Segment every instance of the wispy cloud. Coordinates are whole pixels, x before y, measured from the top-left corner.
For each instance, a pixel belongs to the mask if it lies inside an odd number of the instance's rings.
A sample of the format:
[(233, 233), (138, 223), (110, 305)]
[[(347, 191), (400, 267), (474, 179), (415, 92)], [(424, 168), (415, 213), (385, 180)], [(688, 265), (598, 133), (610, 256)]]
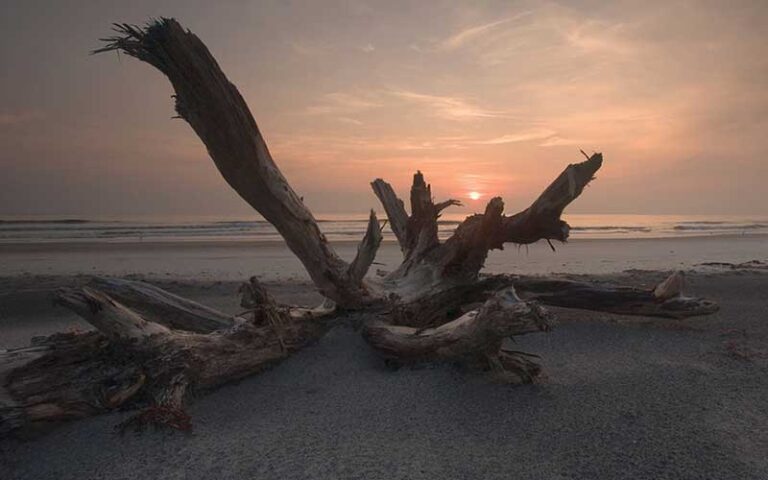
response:
[(383, 106), (383, 104), (373, 95), (353, 94), (341, 92), (335, 92), (324, 95), (319, 103), (307, 108), (306, 112), (310, 114), (347, 114), (355, 113)]
[(476, 39), (485, 35), (501, 26), (531, 14), (529, 10), (510, 17), (479, 25), (472, 26), (464, 29), (439, 42), (438, 47), (443, 50), (451, 50), (459, 48), (468, 43)]
[(591, 20), (582, 23), (566, 31), (564, 36), (568, 45), (574, 47), (583, 53), (592, 54), (603, 54), (626, 55), (630, 54), (636, 51), (637, 47), (622, 36), (625, 26), (623, 23), (616, 23), (610, 24)]
[(368, 43), (357, 48), (364, 53), (370, 53), (374, 51), (375, 51), (375, 46), (370, 43)]
[(299, 135), (293, 134), (274, 134), (271, 146), (276, 153), (296, 155), (306, 155), (310, 152), (316, 156), (333, 156), (353, 154), (357, 157), (362, 157), (384, 153), (388, 155), (396, 151), (425, 152), (437, 152), (467, 149), (475, 142), (471, 137), (461, 136), (441, 136), (427, 137), (399, 136), (335, 135), (323, 135), (309, 134)]
[(496, 118), (506, 116), (505, 112), (496, 110), (487, 109), (477, 106), (462, 98), (450, 96), (442, 96), (418, 93), (405, 90), (394, 90), (389, 92), (395, 96), (402, 99), (420, 104), (432, 109), (435, 115), (446, 119), (455, 120), (467, 120), (481, 118)]
[(363, 125), (365, 123), (361, 121), (360, 120), (348, 117), (335, 117), (336, 121), (350, 125), (359, 126)]
[(576, 140), (562, 137), (557, 135), (554, 135), (547, 138), (537, 146), (541, 147), (545, 147), (566, 146), (576, 145), (581, 142)]
[(329, 49), (325, 46), (315, 43), (309, 43), (301, 41), (293, 41), (289, 43), (289, 44), (292, 51), (298, 55), (305, 57), (315, 57), (327, 54)]
[(474, 141), (473, 143), (481, 145), (497, 145), (522, 142), (534, 140), (548, 139), (555, 136), (556, 132), (552, 130), (543, 128), (541, 129), (533, 129), (521, 131), (516, 133), (508, 134), (493, 138)]

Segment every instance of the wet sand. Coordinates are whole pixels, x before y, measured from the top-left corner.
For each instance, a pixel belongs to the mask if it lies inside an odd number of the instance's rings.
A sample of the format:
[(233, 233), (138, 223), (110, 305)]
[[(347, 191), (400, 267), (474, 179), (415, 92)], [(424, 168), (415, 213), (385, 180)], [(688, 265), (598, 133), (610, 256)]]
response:
[[(517, 387), (498, 385), (446, 365), (389, 371), (349, 325), (341, 325), (311, 346), (267, 372), (197, 399), (189, 408), (195, 428), (192, 434), (153, 432), (118, 436), (112, 428), (129, 414), (117, 413), (69, 423), (36, 440), (0, 440), (0, 479), (241, 478), (377, 478), (631, 479), (663, 478), (768, 479), (768, 279), (766, 271), (714, 268), (689, 274), (691, 293), (719, 300), (723, 309), (713, 316), (677, 321), (558, 310), (560, 323), (552, 333), (519, 337), (514, 348), (541, 355), (545, 374), (537, 384)], [(66, 311), (50, 306), (51, 288), (85, 281), (83, 276), (48, 277), (29, 275), (0, 278), (0, 349), (25, 344), (30, 336), (88, 326)], [(225, 310), (237, 310), (236, 282), (170, 280), (149, 278), (162, 287)], [(307, 283), (271, 282), (268, 287), (283, 301), (311, 304), (320, 299)], [(650, 286), (665, 276), (662, 272), (631, 271), (592, 279)]]

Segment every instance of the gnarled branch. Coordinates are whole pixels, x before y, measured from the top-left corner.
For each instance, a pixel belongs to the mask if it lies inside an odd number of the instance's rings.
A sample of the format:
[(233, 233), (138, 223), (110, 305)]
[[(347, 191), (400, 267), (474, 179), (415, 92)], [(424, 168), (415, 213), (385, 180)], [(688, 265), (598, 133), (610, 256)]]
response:
[(374, 300), (364, 286), (347, 275), (349, 266), (331, 249), (312, 214), (292, 188), (275, 163), (248, 107), (235, 86), (227, 78), (204, 44), (195, 35), (181, 27), (175, 20), (162, 18), (143, 29), (118, 23), (115, 28), (120, 35), (106, 39), (107, 45), (95, 52), (118, 50), (150, 64), (167, 76), (175, 90), (176, 110), (179, 116), (188, 122), (206, 146), (211, 157), (222, 175), (232, 188), (278, 230), (293, 253), (300, 259), (314, 282), (324, 295), (345, 306), (354, 307)]
[(399, 363), (411, 363), (429, 361), (442, 361), (459, 362), (500, 373), (504, 372), (509, 376), (508, 381), (529, 383), (539, 370), (537, 365), (526, 362), (524, 371), (509, 371), (504, 367), (514, 363), (501, 361), (500, 355), (507, 359), (511, 355), (501, 351), (503, 339), (515, 335), (549, 330), (550, 314), (534, 302), (523, 302), (517, 296), (513, 288), (509, 287), (495, 294), (477, 309), (466, 313), (454, 320), (435, 328), (423, 329), (378, 323), (374, 323), (366, 327), (363, 334), (367, 342), (386, 359)]
[(570, 226), (560, 218), (564, 208), (579, 196), (585, 187), (593, 178), (598, 169), (602, 166), (603, 158), (601, 153), (595, 153), (583, 162), (569, 165), (548, 187), (529, 208), (510, 217), (505, 217), (502, 228), (503, 241), (508, 243), (529, 244), (542, 239), (555, 240), (565, 242), (569, 236)]

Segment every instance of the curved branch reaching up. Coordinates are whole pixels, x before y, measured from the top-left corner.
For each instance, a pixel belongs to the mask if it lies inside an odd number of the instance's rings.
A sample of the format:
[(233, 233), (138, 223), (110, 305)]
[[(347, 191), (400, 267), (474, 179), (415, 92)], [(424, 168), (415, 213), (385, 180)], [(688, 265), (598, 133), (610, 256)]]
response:
[(406, 211), (402, 200), (398, 198), (390, 184), (381, 179), (375, 179), (371, 184), (373, 191), (380, 201), (387, 215), (390, 226), (402, 250), (405, 251), (407, 243), (407, 234), (406, 230), (408, 221), (408, 215)]
[(383, 239), (381, 232), (382, 228), (379, 224), (375, 212), (371, 209), (367, 230), (361, 243), (358, 247), (357, 253), (349, 268), (348, 274), (353, 281), (361, 283), (367, 272), (375, 259), (376, 254)]
[(530, 244), (542, 239), (565, 242), (568, 238), (570, 230), (570, 226), (559, 218), (565, 207), (578, 197), (602, 165), (603, 158), (601, 153), (595, 153), (584, 162), (569, 165), (548, 187), (529, 208), (510, 217), (505, 217), (502, 223), (502, 235), (505, 243)]
[(224, 178), (235, 191), (277, 229), (291, 250), (301, 261), (322, 294), (346, 307), (356, 307), (375, 300), (362, 283), (348, 275), (349, 266), (331, 249), (312, 214), (292, 188), (275, 163), (248, 107), (237, 89), (227, 78), (202, 41), (173, 19), (163, 18), (143, 28), (117, 23), (114, 28), (120, 35), (105, 39), (107, 45), (93, 53), (117, 50), (152, 65), (166, 75), (175, 90), (176, 110), (179, 116), (187, 121), (204, 143), (211, 157)]

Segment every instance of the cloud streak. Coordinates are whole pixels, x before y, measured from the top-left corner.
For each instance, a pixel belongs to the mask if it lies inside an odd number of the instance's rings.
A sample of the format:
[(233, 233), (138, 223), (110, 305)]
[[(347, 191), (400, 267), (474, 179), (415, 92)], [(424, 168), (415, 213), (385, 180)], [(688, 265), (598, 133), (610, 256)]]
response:
[(324, 95), (319, 103), (311, 106), (306, 109), (307, 113), (313, 115), (344, 114), (351, 114), (383, 106), (383, 104), (371, 95), (359, 95), (341, 92), (335, 92)]
[(506, 134), (501, 136), (483, 140), (478, 140), (472, 143), (482, 145), (498, 145), (546, 139), (554, 137), (556, 133), (555, 131), (548, 129), (530, 129), (510, 134)]
[(529, 15), (533, 12), (525, 11), (510, 17), (466, 28), (452, 35), (438, 43), (438, 49), (443, 50), (455, 50), (495, 30), (504, 25)]
[(445, 119), (457, 121), (465, 121), (474, 119), (493, 118), (498, 118), (505, 117), (506, 113), (502, 111), (482, 108), (462, 98), (453, 96), (445, 96), (426, 94), (405, 90), (392, 90), (390, 94), (403, 100), (421, 105), (430, 109), (434, 115)]

